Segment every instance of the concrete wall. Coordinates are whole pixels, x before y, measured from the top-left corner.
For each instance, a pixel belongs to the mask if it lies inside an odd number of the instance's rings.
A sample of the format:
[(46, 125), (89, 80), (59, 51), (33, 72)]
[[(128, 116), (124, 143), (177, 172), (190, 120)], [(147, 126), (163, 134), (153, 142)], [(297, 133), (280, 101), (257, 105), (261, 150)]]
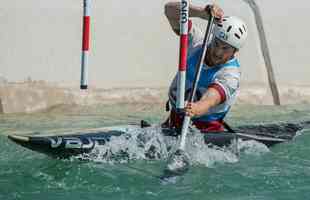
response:
[[(164, 5), (168, 0), (147, 1), (143, 0), (130, 1), (118, 0), (105, 0), (101, 1), (92, 1), (91, 51), (90, 60), (90, 83), (98, 87), (161, 86), (167, 86), (171, 80), (177, 68), (178, 56), (178, 38), (173, 34), (163, 13)], [(25, 0), (27, 1), (13, 0), (6, 1), (2, 0), (0, 10), (0, 22), (1, 26), (0, 37), (0, 72), (10, 81), (21, 81), (30, 76), (33, 80), (42, 80), (79, 86), (80, 73), (80, 60), (81, 38), (82, 0)], [(307, 76), (310, 72), (308, 65), (308, 55), (310, 43), (309, 35), (310, 31), (306, 20), (310, 18), (310, 3), (306, 0), (299, 0), (297, 4), (290, 1), (281, 1), (259, 0), (258, 2), (262, 11), (273, 63), (277, 80), (283, 83), (289, 83), (310, 84), (310, 80)], [(248, 42), (240, 54), (243, 73), (242, 77), (245, 82), (266, 82), (264, 65), (259, 48), (257, 33), (252, 13), (246, 4), (241, 0), (219, 0), (216, 2), (223, 7), (227, 15), (236, 15), (241, 17), (247, 22), (249, 29), (249, 38)], [(212, 1), (193, 0), (192, 2), (198, 5), (204, 5)], [(196, 19), (195, 23), (203, 23)]]
[(35, 82), (31, 83), (21, 83), (9, 84), (0, 86), (0, 106), (0, 112), (2, 109), (2, 113), (31, 113), (45, 110), (58, 105), (78, 105), (83, 106), (99, 104), (107, 104), (132, 103), (159, 103), (166, 100), (166, 89), (162, 88), (125, 88), (103, 89), (93, 89), (82, 91), (77, 88), (64, 87), (60, 87), (53, 84), (48, 84), (40, 82)]
[[(77, 88), (61, 87), (56, 85), (37, 82), (33, 82), (31, 83), (8, 84), (0, 86), (0, 113), (29, 113), (43, 111), (56, 106), (63, 105), (67, 105), (69, 109), (71, 105), (84, 106), (100, 104), (104, 104), (109, 105), (114, 104), (130, 103), (161, 104), (163, 107), (167, 99), (167, 88), (149, 88), (145, 87), (133, 88), (92, 89), (86, 91), (82, 91)], [(273, 105), (273, 102), (269, 90), (261, 85), (244, 85), (238, 97), (237, 104)], [(310, 86), (286, 86), (280, 88), (280, 94), (283, 104), (301, 104), (310, 103)]]

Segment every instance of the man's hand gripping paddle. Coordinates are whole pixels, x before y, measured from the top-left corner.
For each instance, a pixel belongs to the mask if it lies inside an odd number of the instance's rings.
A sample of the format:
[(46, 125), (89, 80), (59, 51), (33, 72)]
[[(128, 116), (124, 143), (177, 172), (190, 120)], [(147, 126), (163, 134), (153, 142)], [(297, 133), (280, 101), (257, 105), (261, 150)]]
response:
[[(181, 140), (180, 145), (177, 151), (171, 155), (168, 159), (168, 163), (164, 172), (164, 176), (162, 177), (171, 177), (181, 175), (188, 171), (189, 167), (189, 159), (186, 153), (185, 152), (185, 146), (187, 133), (191, 118), (189, 118), (191, 117), (186, 115), (183, 122), (181, 134)], [(209, 17), (210, 15), (202, 47), (203, 49), (196, 67), (195, 78), (192, 87), (192, 89), (189, 102), (193, 102), (194, 100), (195, 95), (201, 71), (208, 46), (208, 42), (210, 39), (213, 27), (214, 20), (214, 16), (213, 16), (210, 11)]]

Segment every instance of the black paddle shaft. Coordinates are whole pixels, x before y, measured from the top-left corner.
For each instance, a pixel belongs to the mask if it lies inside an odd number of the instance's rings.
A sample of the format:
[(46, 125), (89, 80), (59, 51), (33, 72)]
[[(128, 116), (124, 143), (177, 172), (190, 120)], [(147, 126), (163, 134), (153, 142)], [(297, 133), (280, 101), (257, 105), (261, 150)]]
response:
[(192, 90), (191, 90), (189, 102), (193, 102), (196, 92), (201, 71), (206, 53), (207, 52), (208, 44), (209, 38), (210, 40), (212, 30), (215, 17), (209, 11), (209, 19), (205, 35), (203, 43), (203, 49), (202, 53), (199, 58), (199, 62), (197, 66), (196, 64), (195, 78), (192, 86)]

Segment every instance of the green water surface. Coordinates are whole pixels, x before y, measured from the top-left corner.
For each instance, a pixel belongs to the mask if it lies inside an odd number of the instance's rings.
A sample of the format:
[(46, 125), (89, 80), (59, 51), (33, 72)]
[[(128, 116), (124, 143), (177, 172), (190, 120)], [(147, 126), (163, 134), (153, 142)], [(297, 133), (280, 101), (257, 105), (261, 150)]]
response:
[[(140, 160), (122, 164), (113, 164), (97, 162), (83, 162), (76, 160), (56, 160), (16, 145), (8, 140), (6, 135), (14, 133), (40, 132), (73, 130), (85, 128), (93, 128), (139, 122), (140, 119), (145, 119), (153, 123), (158, 123), (164, 120), (166, 115), (163, 110), (163, 106), (158, 104), (151, 105), (137, 104), (124, 104), (109, 106), (101, 105), (88, 107), (70, 106), (59, 106), (44, 112), (32, 114), (10, 114), (0, 115), (0, 200), (11, 200), (15, 199), (28, 200), (42, 199), (47, 200), (63, 200), (90, 199), (94, 200), (111, 199), (130, 199), (134, 200), (157, 199), (181, 200), (196, 199), (232, 199), (241, 200), (245, 199), (262, 200), (309, 199), (310, 191), (310, 130), (304, 130), (301, 135), (291, 142), (273, 147), (270, 152), (259, 154), (242, 154), (238, 162), (234, 163), (218, 163), (210, 167), (202, 166), (192, 166), (189, 172), (174, 183), (162, 183), (158, 178), (162, 171), (166, 161), (146, 161)], [(279, 107), (267, 106), (243, 106), (234, 107), (227, 120), (232, 126), (247, 124), (290, 121), (294, 122), (310, 120), (310, 105), (283, 106)]]

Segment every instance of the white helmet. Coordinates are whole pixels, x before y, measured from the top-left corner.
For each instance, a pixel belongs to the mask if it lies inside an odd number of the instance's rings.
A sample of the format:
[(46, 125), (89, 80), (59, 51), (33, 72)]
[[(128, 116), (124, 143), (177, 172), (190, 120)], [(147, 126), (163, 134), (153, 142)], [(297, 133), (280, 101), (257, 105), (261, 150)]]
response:
[(227, 16), (229, 17), (224, 17), (222, 23), (219, 23), (215, 25), (215, 31), (214, 33), (215, 37), (229, 44), (237, 49), (240, 49), (244, 43), (247, 37), (247, 29), (246, 25), (242, 20), (237, 17), (233, 16)]

